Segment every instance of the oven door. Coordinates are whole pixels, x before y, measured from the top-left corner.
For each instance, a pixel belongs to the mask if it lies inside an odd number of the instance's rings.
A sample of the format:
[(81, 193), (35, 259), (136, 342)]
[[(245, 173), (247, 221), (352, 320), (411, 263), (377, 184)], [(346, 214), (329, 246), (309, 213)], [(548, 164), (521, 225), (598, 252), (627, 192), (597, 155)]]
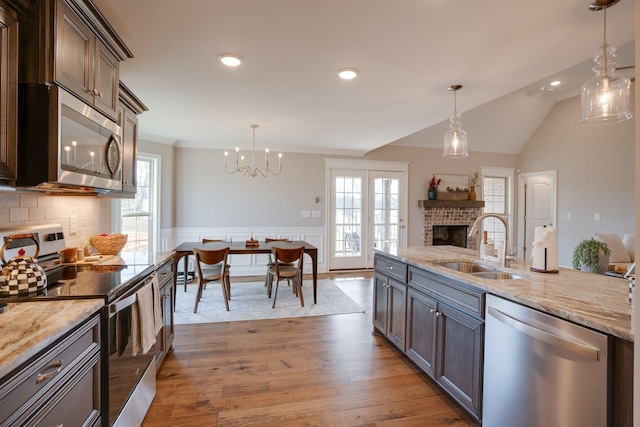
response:
[[(135, 286), (129, 293), (107, 306), (108, 314), (108, 361), (107, 365), (109, 390), (108, 399), (109, 425), (140, 425), (155, 395), (155, 347), (145, 354), (133, 354), (133, 341), (131, 335), (131, 325), (133, 317), (133, 307), (136, 301), (135, 290), (141, 286)], [(147, 280), (140, 283), (145, 285)]]

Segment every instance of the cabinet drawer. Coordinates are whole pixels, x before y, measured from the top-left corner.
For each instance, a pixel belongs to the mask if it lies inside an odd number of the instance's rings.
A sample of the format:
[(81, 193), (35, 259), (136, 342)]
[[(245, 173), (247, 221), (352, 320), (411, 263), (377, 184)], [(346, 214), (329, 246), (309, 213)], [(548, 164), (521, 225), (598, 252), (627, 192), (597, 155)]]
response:
[(399, 261), (393, 260), (393, 259), (378, 255), (376, 255), (374, 259), (374, 268), (378, 271), (403, 283), (407, 283), (407, 265)]
[(451, 280), (426, 271), (411, 267), (409, 270), (409, 286), (435, 296), (442, 301), (459, 308), (464, 312), (484, 318), (484, 293), (482, 290)]
[(166, 282), (173, 279), (173, 262), (172, 260), (159, 267), (156, 271), (157, 276), (161, 287)]
[(10, 418), (15, 419), (19, 414), (22, 407), (32, 406), (34, 402), (43, 401), (47, 392), (51, 391), (53, 387), (60, 384), (66, 374), (77, 367), (84, 359), (100, 351), (99, 339), (100, 335), (99, 316), (94, 316), (91, 320), (81, 326), (34, 361), (11, 376), (4, 384), (0, 385), (0, 425)]
[(100, 406), (100, 393), (99, 389), (100, 383), (100, 365), (99, 360), (100, 354), (98, 353), (78, 372), (64, 385), (62, 390), (51, 398), (41, 410), (27, 422), (28, 426), (61, 426), (65, 425), (74, 426), (96, 426), (101, 419)]

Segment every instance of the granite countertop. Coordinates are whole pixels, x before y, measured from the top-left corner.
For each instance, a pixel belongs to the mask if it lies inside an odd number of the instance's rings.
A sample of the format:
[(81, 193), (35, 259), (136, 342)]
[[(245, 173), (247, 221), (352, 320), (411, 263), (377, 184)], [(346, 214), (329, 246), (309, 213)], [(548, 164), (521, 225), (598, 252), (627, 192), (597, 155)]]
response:
[[(498, 263), (480, 259), (477, 251), (451, 246), (417, 246), (400, 249), (395, 254), (375, 249), (376, 253), (398, 259), (410, 265), (416, 266), (469, 284), (490, 293), (556, 316), (632, 342), (634, 337), (631, 331), (631, 304), (628, 299), (628, 280), (579, 271), (560, 267), (559, 274), (537, 273), (530, 270), (531, 262), (518, 260), (512, 262), (508, 268), (502, 266)], [(494, 280), (481, 278), (463, 273), (435, 264), (439, 262), (458, 260), (476, 261), (494, 266), (499, 270), (511, 272), (524, 277), (521, 279)]]
[(10, 303), (6, 311), (0, 314), (0, 379), (8, 374), (23, 363), (50, 345), (74, 327), (80, 324), (102, 308), (104, 304), (103, 299), (79, 299), (74, 300), (37, 301), (31, 302)]

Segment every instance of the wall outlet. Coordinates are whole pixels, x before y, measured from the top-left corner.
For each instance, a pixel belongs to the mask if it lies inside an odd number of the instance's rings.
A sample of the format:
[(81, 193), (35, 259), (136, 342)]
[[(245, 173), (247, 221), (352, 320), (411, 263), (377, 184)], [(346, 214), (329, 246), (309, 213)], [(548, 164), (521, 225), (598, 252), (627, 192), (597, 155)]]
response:
[(301, 210), (300, 214), (301, 218), (309, 218), (311, 216), (311, 212), (308, 210)]
[(600, 219), (600, 214), (598, 213), (594, 213), (594, 221), (600, 221), (601, 217)]
[(71, 215), (69, 219), (69, 225), (70, 233), (72, 234), (76, 234), (78, 230), (78, 219), (76, 215)]

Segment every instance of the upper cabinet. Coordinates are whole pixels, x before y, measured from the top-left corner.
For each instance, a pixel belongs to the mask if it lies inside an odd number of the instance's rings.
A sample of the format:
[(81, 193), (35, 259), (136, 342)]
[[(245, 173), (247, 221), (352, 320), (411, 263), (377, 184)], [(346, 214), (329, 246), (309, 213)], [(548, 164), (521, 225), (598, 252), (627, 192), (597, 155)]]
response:
[(119, 87), (118, 122), (121, 128), (123, 153), (122, 174), (123, 183), (122, 188), (122, 193), (136, 193), (137, 188), (136, 171), (137, 147), (138, 121), (137, 115), (149, 110), (129, 89), (126, 85), (120, 82)]
[(56, 40), (55, 59), (55, 81), (82, 98), (83, 100), (113, 119), (117, 120), (117, 99), (119, 76), (119, 64), (118, 60), (74, 11), (64, 0), (58, 0), (55, 36)]
[(17, 177), (17, 108), (18, 48), (18, 23), (16, 11), (0, 1), (0, 182), (13, 183)]
[(119, 63), (133, 55), (94, 5), (91, 0), (43, 0), (32, 5), (26, 24), (21, 30), (23, 52), (20, 75), (21, 82), (38, 83), (49, 83), (54, 82), (66, 89), (113, 120), (118, 121)]

